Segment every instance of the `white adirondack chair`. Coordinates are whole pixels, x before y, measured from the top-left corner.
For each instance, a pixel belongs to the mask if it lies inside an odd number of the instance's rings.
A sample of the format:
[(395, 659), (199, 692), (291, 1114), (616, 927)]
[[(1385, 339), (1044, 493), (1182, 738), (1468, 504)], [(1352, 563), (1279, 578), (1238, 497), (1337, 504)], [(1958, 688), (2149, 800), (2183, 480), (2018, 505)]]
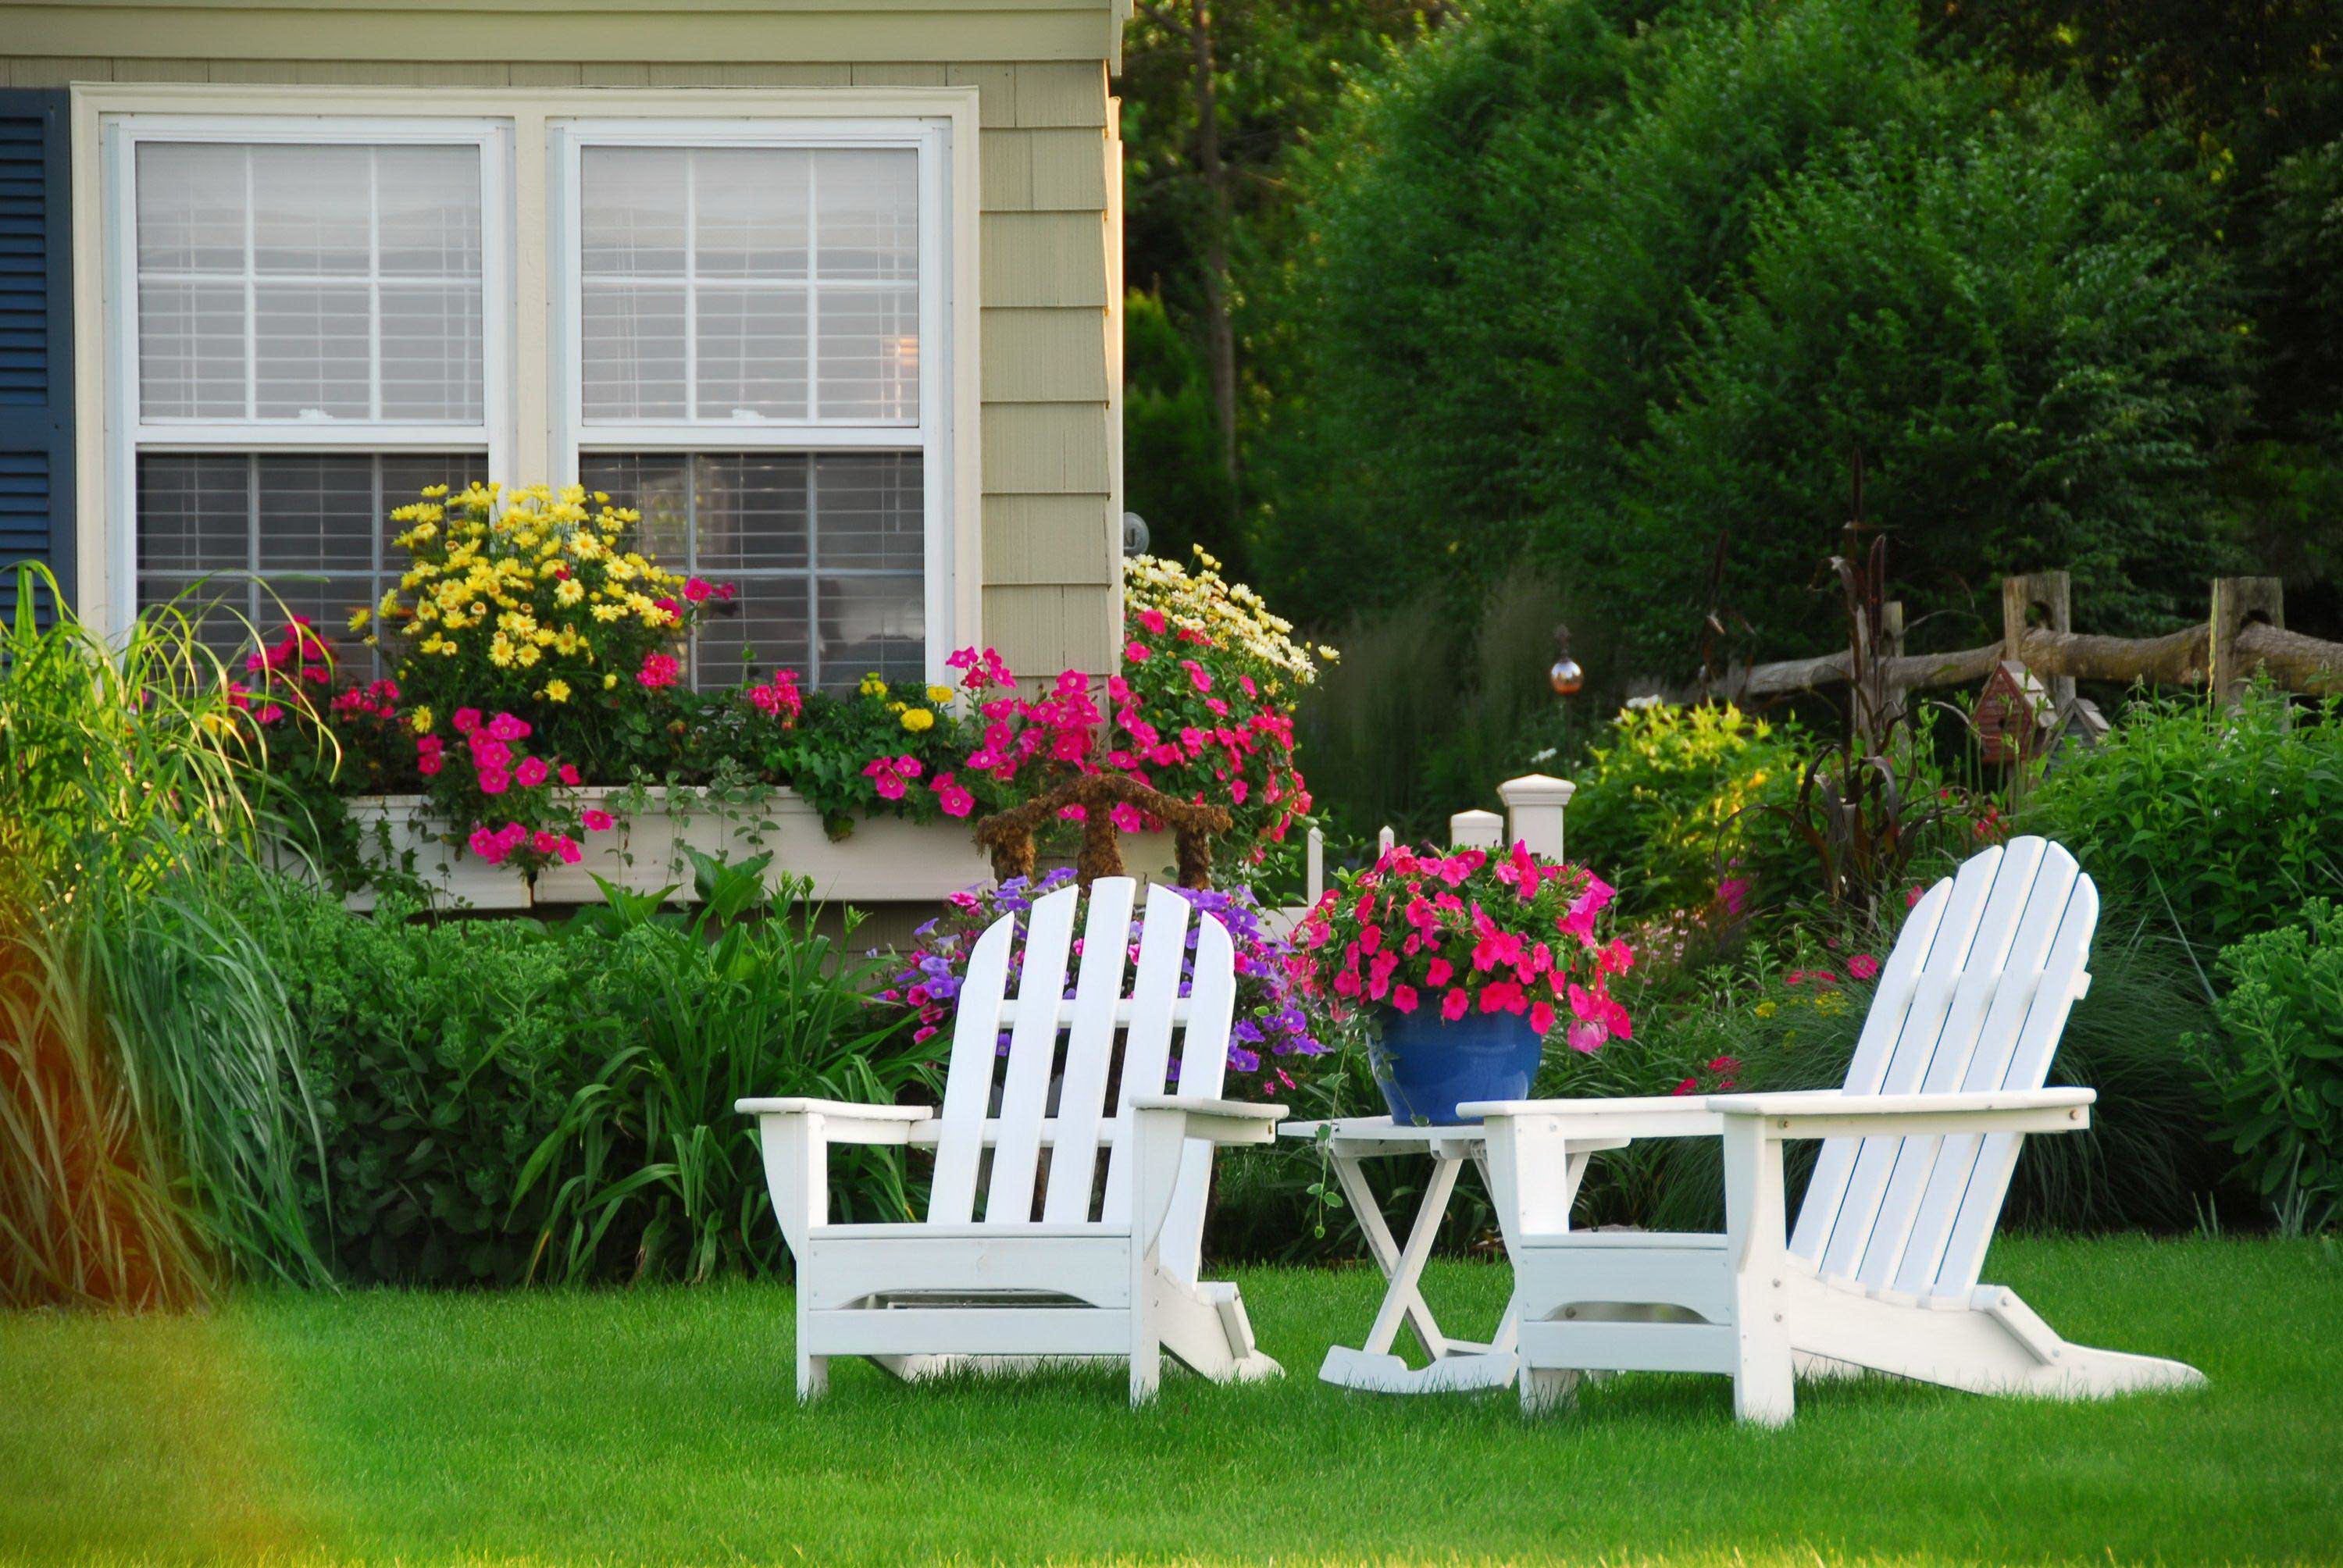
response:
[[(1533, 1410), (1563, 1398), (1582, 1372), (1628, 1370), (1702, 1371), (1731, 1374), (1739, 1418), (1781, 1424), (1794, 1414), (1794, 1372), (1830, 1375), (1867, 1369), (1968, 1390), (2077, 1398), (2202, 1382), (2200, 1372), (2176, 1362), (2076, 1346), (2064, 1341), (2010, 1291), (1977, 1282), (2025, 1134), (2086, 1128), (2092, 1090), (2043, 1087), (2071, 1005), (2088, 990), (2087, 951), (2099, 909), (2095, 887), (2065, 849), (2035, 837), (1979, 853), (1916, 906), (1885, 966), (1841, 1091), (1622, 1100), (1492, 1102), (1463, 1107), (1485, 1117), (1492, 1185), (1517, 1285), (1521, 1398)], [(1570, 1231), (1571, 1161), (1589, 1147), (1659, 1135), (1722, 1138), (1728, 1219), (1724, 1235)], [(1783, 1144), (1809, 1138), (1825, 1141), (1793, 1234), (1785, 1241)]]
[[(1077, 890), (1072, 885), (1041, 898), (1031, 910), (1016, 1000), (1008, 1000), (1015, 916), (999, 920), (976, 942), (960, 991), (942, 1110), (794, 1099), (742, 1099), (736, 1109), (757, 1117), (773, 1204), (797, 1265), (797, 1375), (800, 1401), (821, 1395), (832, 1355), (864, 1355), (907, 1379), (968, 1363), (997, 1367), (1076, 1357), (1128, 1357), (1132, 1403), (1153, 1396), (1164, 1351), (1218, 1381), (1276, 1375), (1279, 1364), (1258, 1350), (1235, 1286), (1198, 1282), (1212, 1146), (1271, 1141), (1283, 1108), (1221, 1099), (1235, 992), (1232, 939), (1214, 917), (1196, 914), (1192, 994), (1178, 995), (1192, 904), (1166, 886), (1149, 889), (1134, 980), (1124, 990), (1136, 882), (1119, 877), (1093, 883), (1073, 999), (1064, 1000)], [(936, 1151), (925, 1222), (833, 1224), (828, 1219), (827, 1149), (837, 1143), (910, 1144)], [(1176, 1080), (1168, 1084), (1174, 1030), (1181, 1033)], [(1002, 1029), (1011, 1031), (1005, 1062), (996, 1046)]]

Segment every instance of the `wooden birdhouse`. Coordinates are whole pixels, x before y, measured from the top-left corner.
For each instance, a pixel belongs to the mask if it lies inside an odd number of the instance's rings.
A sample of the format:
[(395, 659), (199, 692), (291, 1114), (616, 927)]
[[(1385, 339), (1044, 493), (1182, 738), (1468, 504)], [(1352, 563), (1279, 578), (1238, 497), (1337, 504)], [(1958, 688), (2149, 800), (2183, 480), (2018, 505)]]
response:
[(1984, 761), (2006, 765), (2040, 755), (2048, 738), (2056, 712), (2046, 687), (2016, 660), (2002, 660), (1991, 673), (1978, 699), (1975, 718)]
[(2078, 695), (2059, 705), (2053, 719), (2047, 739), (2051, 767), (2055, 769), (2058, 759), (2071, 750), (2083, 750), (2097, 744), (2109, 732), (2110, 724), (2095, 702)]

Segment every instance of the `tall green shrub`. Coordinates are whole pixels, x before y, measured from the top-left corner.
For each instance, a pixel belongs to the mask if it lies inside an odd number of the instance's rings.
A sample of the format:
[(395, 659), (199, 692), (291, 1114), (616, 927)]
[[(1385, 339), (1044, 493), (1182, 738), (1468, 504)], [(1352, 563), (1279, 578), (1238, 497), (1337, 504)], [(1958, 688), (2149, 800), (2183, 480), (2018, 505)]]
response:
[(1699, 653), (1712, 544), (1728, 540), (1722, 598), (1766, 658), (1828, 648), (1839, 627), (1799, 592), (1845, 516), (1850, 451), (1867, 453), (1870, 515), (1896, 540), (1898, 582), (1915, 617), (1966, 604), (1983, 568), (2018, 558), (2070, 566), (2109, 630), (2143, 629), (2197, 590), (2224, 536), (2205, 487), (2206, 458), (2237, 410), (2230, 307), (2184, 147), (2124, 127), (2085, 96), (2005, 80), (1925, 48), (1905, 0), (1790, 0), (1644, 7), (1591, 0), (1483, 0), (1363, 88), (1347, 123), (1300, 170), (1316, 226), (1275, 307), (1298, 321), (1264, 543), (1296, 604), (1432, 593), (1464, 605), (1473, 586), (1534, 555), (1612, 610), (1644, 667), (1687, 665)]

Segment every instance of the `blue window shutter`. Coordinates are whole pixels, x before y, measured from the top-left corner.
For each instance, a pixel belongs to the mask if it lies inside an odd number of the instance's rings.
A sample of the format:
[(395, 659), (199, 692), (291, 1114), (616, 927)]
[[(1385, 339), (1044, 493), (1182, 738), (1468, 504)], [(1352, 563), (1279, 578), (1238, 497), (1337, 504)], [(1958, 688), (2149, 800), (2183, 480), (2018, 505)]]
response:
[(14, 615), (16, 563), (27, 559), (46, 560), (69, 598), (74, 594), (76, 537), (74, 506), (75, 468), (69, 192), (68, 93), (63, 90), (0, 90), (0, 613)]

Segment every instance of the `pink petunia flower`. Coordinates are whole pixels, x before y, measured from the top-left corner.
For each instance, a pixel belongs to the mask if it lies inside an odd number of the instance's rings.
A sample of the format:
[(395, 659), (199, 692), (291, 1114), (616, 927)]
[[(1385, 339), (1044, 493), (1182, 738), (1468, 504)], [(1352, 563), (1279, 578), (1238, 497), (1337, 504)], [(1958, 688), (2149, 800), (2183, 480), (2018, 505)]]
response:
[(615, 819), (608, 811), (597, 808), (588, 808), (582, 811), (580, 817), (581, 825), (587, 831), (608, 831), (615, 826)]

